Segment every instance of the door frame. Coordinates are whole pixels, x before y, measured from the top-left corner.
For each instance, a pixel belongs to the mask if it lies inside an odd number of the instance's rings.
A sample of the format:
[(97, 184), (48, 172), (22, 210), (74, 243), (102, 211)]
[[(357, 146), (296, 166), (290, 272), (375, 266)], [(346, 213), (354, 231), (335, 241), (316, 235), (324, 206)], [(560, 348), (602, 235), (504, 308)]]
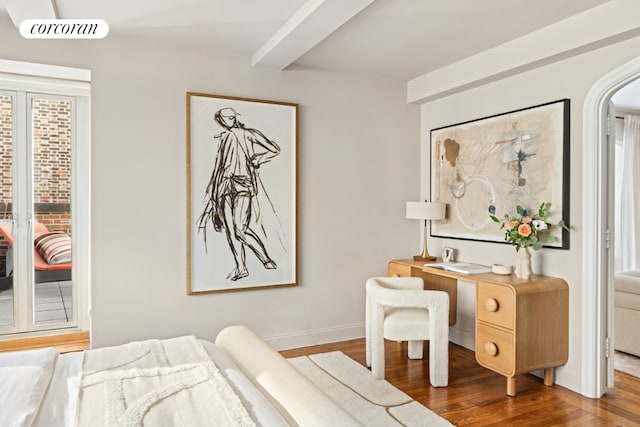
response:
[[(3, 88), (9, 91), (33, 92), (71, 97), (75, 97), (75, 153), (72, 157), (72, 173), (74, 177), (71, 197), (74, 201), (71, 206), (71, 214), (75, 221), (72, 236), (73, 257), (72, 280), (75, 285), (74, 296), (78, 306), (74, 305), (74, 316), (77, 327), (65, 330), (75, 330), (90, 331), (91, 327), (91, 147), (91, 71), (84, 69), (0, 59), (0, 78)], [(38, 335), (59, 334), (62, 329), (38, 331), (0, 335), (0, 340)], [(17, 131), (28, 128), (24, 123)]]
[[(608, 267), (612, 261), (614, 251), (606, 249), (607, 229), (612, 230), (612, 219), (608, 217), (608, 162), (606, 138), (607, 134), (607, 114), (608, 104), (613, 94), (626, 85), (640, 77), (640, 56), (614, 69), (602, 77), (591, 86), (585, 98), (583, 110), (583, 141), (582, 184), (583, 191), (582, 214), (582, 227), (583, 231), (582, 255), (582, 394), (588, 397), (598, 398), (602, 396), (608, 388), (613, 386), (613, 378), (609, 374), (613, 369), (613, 357), (607, 358), (607, 350), (613, 352), (613, 325), (610, 321), (613, 310), (613, 283)], [(611, 350), (606, 347), (607, 336), (611, 339)]]

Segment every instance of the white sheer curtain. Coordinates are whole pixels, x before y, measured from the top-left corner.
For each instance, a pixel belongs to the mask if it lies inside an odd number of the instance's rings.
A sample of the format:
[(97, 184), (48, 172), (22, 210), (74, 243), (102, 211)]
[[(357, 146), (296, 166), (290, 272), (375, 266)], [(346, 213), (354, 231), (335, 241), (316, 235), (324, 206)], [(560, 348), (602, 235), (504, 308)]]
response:
[(621, 258), (621, 265), (623, 271), (640, 269), (640, 225), (637, 221), (640, 221), (640, 116), (629, 114), (624, 116), (623, 161), (621, 189), (620, 214)]

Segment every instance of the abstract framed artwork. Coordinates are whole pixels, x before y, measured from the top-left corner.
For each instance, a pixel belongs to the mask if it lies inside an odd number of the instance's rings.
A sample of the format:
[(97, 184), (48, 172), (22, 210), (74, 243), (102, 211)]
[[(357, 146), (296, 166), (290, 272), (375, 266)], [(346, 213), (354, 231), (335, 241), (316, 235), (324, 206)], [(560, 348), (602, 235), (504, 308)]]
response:
[(297, 144), (298, 104), (187, 92), (187, 294), (195, 294), (244, 290), (297, 285)]
[[(562, 99), (557, 101), (430, 130), (431, 200), (447, 203), (446, 220), (431, 222), (431, 235), (437, 237), (494, 242), (504, 242), (504, 233), (490, 217), (490, 213), (501, 218), (504, 214), (515, 214), (516, 205), (536, 211), (542, 202), (551, 202), (550, 221), (569, 223), (569, 188), (570, 100)], [(557, 226), (550, 234), (555, 237), (553, 242), (547, 243), (545, 247), (569, 249), (569, 233)]]

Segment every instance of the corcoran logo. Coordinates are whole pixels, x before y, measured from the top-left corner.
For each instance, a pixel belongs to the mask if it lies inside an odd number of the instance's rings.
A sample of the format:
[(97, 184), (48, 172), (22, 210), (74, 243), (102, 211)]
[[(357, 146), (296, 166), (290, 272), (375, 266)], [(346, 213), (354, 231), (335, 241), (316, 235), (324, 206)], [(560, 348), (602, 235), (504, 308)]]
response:
[(33, 39), (100, 39), (105, 37), (109, 31), (109, 27), (106, 21), (99, 19), (28, 19), (21, 22), (19, 29), (20, 33), (24, 38)]

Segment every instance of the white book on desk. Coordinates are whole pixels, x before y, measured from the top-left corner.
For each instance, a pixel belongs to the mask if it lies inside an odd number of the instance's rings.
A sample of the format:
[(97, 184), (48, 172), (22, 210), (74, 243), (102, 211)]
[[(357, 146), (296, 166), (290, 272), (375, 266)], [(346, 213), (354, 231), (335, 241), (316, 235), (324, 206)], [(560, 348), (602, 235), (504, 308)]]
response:
[(423, 265), (426, 267), (436, 268), (463, 274), (476, 274), (492, 272), (492, 268), (488, 266), (477, 264), (462, 262), (452, 262), (448, 263), (428, 263)]

